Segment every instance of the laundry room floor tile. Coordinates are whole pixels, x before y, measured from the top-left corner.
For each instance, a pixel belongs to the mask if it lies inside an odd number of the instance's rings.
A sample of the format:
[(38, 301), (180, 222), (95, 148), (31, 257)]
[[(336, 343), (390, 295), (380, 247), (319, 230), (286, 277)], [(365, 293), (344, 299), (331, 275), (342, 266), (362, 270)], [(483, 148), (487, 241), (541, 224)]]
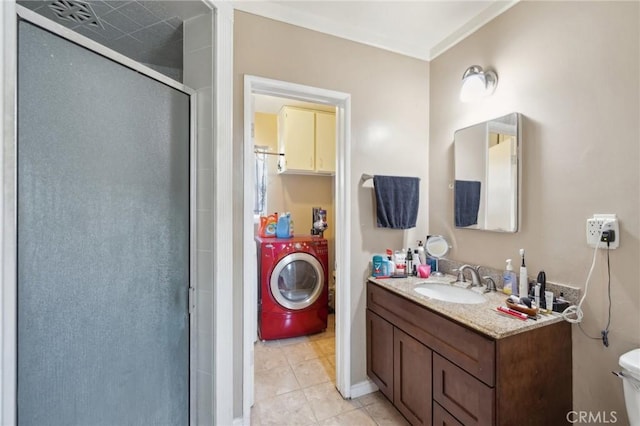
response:
[(255, 345), (255, 403), (251, 410), (251, 426), (277, 425), (282, 426), (302, 426), (306, 425), (327, 426), (404, 426), (409, 424), (380, 391), (350, 400), (344, 400), (335, 387), (335, 326), (334, 315), (329, 315), (328, 327), (325, 332), (309, 336), (264, 342), (258, 341)]
[(312, 342), (302, 342), (293, 345), (287, 346), (284, 351), (285, 357), (289, 361), (290, 365), (296, 365), (303, 361), (314, 359), (317, 359), (321, 354), (316, 349)]
[(330, 365), (325, 361), (318, 358), (300, 362), (292, 367), (295, 375), (301, 388), (305, 388), (310, 386), (327, 382), (330, 382), (332, 378), (332, 373), (335, 375)]
[(295, 390), (299, 390), (300, 386), (290, 366), (287, 365), (283, 367), (276, 367), (271, 369), (258, 371), (255, 372), (255, 400), (259, 401)]
[(285, 424), (306, 425), (316, 425), (316, 419), (314, 414), (311, 409), (303, 392), (299, 390), (287, 393), (258, 402), (255, 407), (261, 426), (273, 425), (278, 426)]
[(255, 345), (254, 360), (255, 371), (267, 370), (278, 367), (284, 367), (288, 365), (287, 360), (281, 347), (275, 346)]

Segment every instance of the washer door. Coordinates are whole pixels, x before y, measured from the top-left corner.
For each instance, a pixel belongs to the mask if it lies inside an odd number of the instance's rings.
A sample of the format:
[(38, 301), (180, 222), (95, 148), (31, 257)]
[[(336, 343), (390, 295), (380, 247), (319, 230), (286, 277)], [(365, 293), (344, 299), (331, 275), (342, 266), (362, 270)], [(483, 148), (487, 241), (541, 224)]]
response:
[(315, 302), (320, 295), (324, 284), (324, 274), (323, 269), (319, 261), (313, 256), (307, 253), (298, 253), (290, 254), (281, 259), (276, 265), (271, 276), (270, 283), (270, 290), (277, 303), (286, 308), (294, 310), (298, 310), (306, 308)]

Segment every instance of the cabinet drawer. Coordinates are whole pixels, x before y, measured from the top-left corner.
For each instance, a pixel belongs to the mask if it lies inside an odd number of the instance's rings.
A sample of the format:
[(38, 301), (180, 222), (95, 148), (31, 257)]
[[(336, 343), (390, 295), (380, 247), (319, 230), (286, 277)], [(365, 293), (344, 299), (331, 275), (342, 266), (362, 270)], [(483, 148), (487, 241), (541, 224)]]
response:
[(460, 368), (434, 353), (433, 358), (433, 398), (459, 421), (467, 426), (477, 425), (482, 426), (494, 424), (495, 391)]
[(433, 405), (433, 423), (432, 421), (433, 426), (465, 426), (456, 419), (436, 402), (434, 402)]
[(404, 298), (373, 283), (369, 282), (367, 286), (367, 307), (433, 350), (437, 352), (478, 378), (491, 387), (495, 385), (495, 342), (491, 339), (485, 337), (434, 312), (419, 304)]

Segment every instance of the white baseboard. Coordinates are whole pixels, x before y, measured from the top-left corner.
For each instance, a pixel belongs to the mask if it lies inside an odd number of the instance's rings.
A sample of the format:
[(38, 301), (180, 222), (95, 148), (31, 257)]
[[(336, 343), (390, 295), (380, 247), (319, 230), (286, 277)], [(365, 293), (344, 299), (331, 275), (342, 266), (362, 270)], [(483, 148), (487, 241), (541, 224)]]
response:
[(244, 424), (244, 419), (242, 418), (234, 418), (233, 421), (232, 425), (235, 426), (243, 426)]
[(368, 379), (358, 383), (351, 386), (351, 398), (354, 399), (359, 397), (365, 395), (375, 392), (379, 389), (375, 383)]

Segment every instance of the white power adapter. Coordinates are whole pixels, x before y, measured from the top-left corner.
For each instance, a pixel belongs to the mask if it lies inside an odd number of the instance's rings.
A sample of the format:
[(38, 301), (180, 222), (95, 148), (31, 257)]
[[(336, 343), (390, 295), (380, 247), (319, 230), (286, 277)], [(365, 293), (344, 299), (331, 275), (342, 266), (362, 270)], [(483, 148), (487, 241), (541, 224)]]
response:
[[(616, 214), (594, 214), (592, 218), (587, 219), (586, 226), (586, 232), (587, 244), (591, 247), (597, 247), (600, 249), (616, 249), (619, 245), (620, 237), (619, 226), (619, 222)], [(603, 242), (603, 232), (605, 237)], [(614, 231), (612, 232), (604, 232), (606, 231)]]

